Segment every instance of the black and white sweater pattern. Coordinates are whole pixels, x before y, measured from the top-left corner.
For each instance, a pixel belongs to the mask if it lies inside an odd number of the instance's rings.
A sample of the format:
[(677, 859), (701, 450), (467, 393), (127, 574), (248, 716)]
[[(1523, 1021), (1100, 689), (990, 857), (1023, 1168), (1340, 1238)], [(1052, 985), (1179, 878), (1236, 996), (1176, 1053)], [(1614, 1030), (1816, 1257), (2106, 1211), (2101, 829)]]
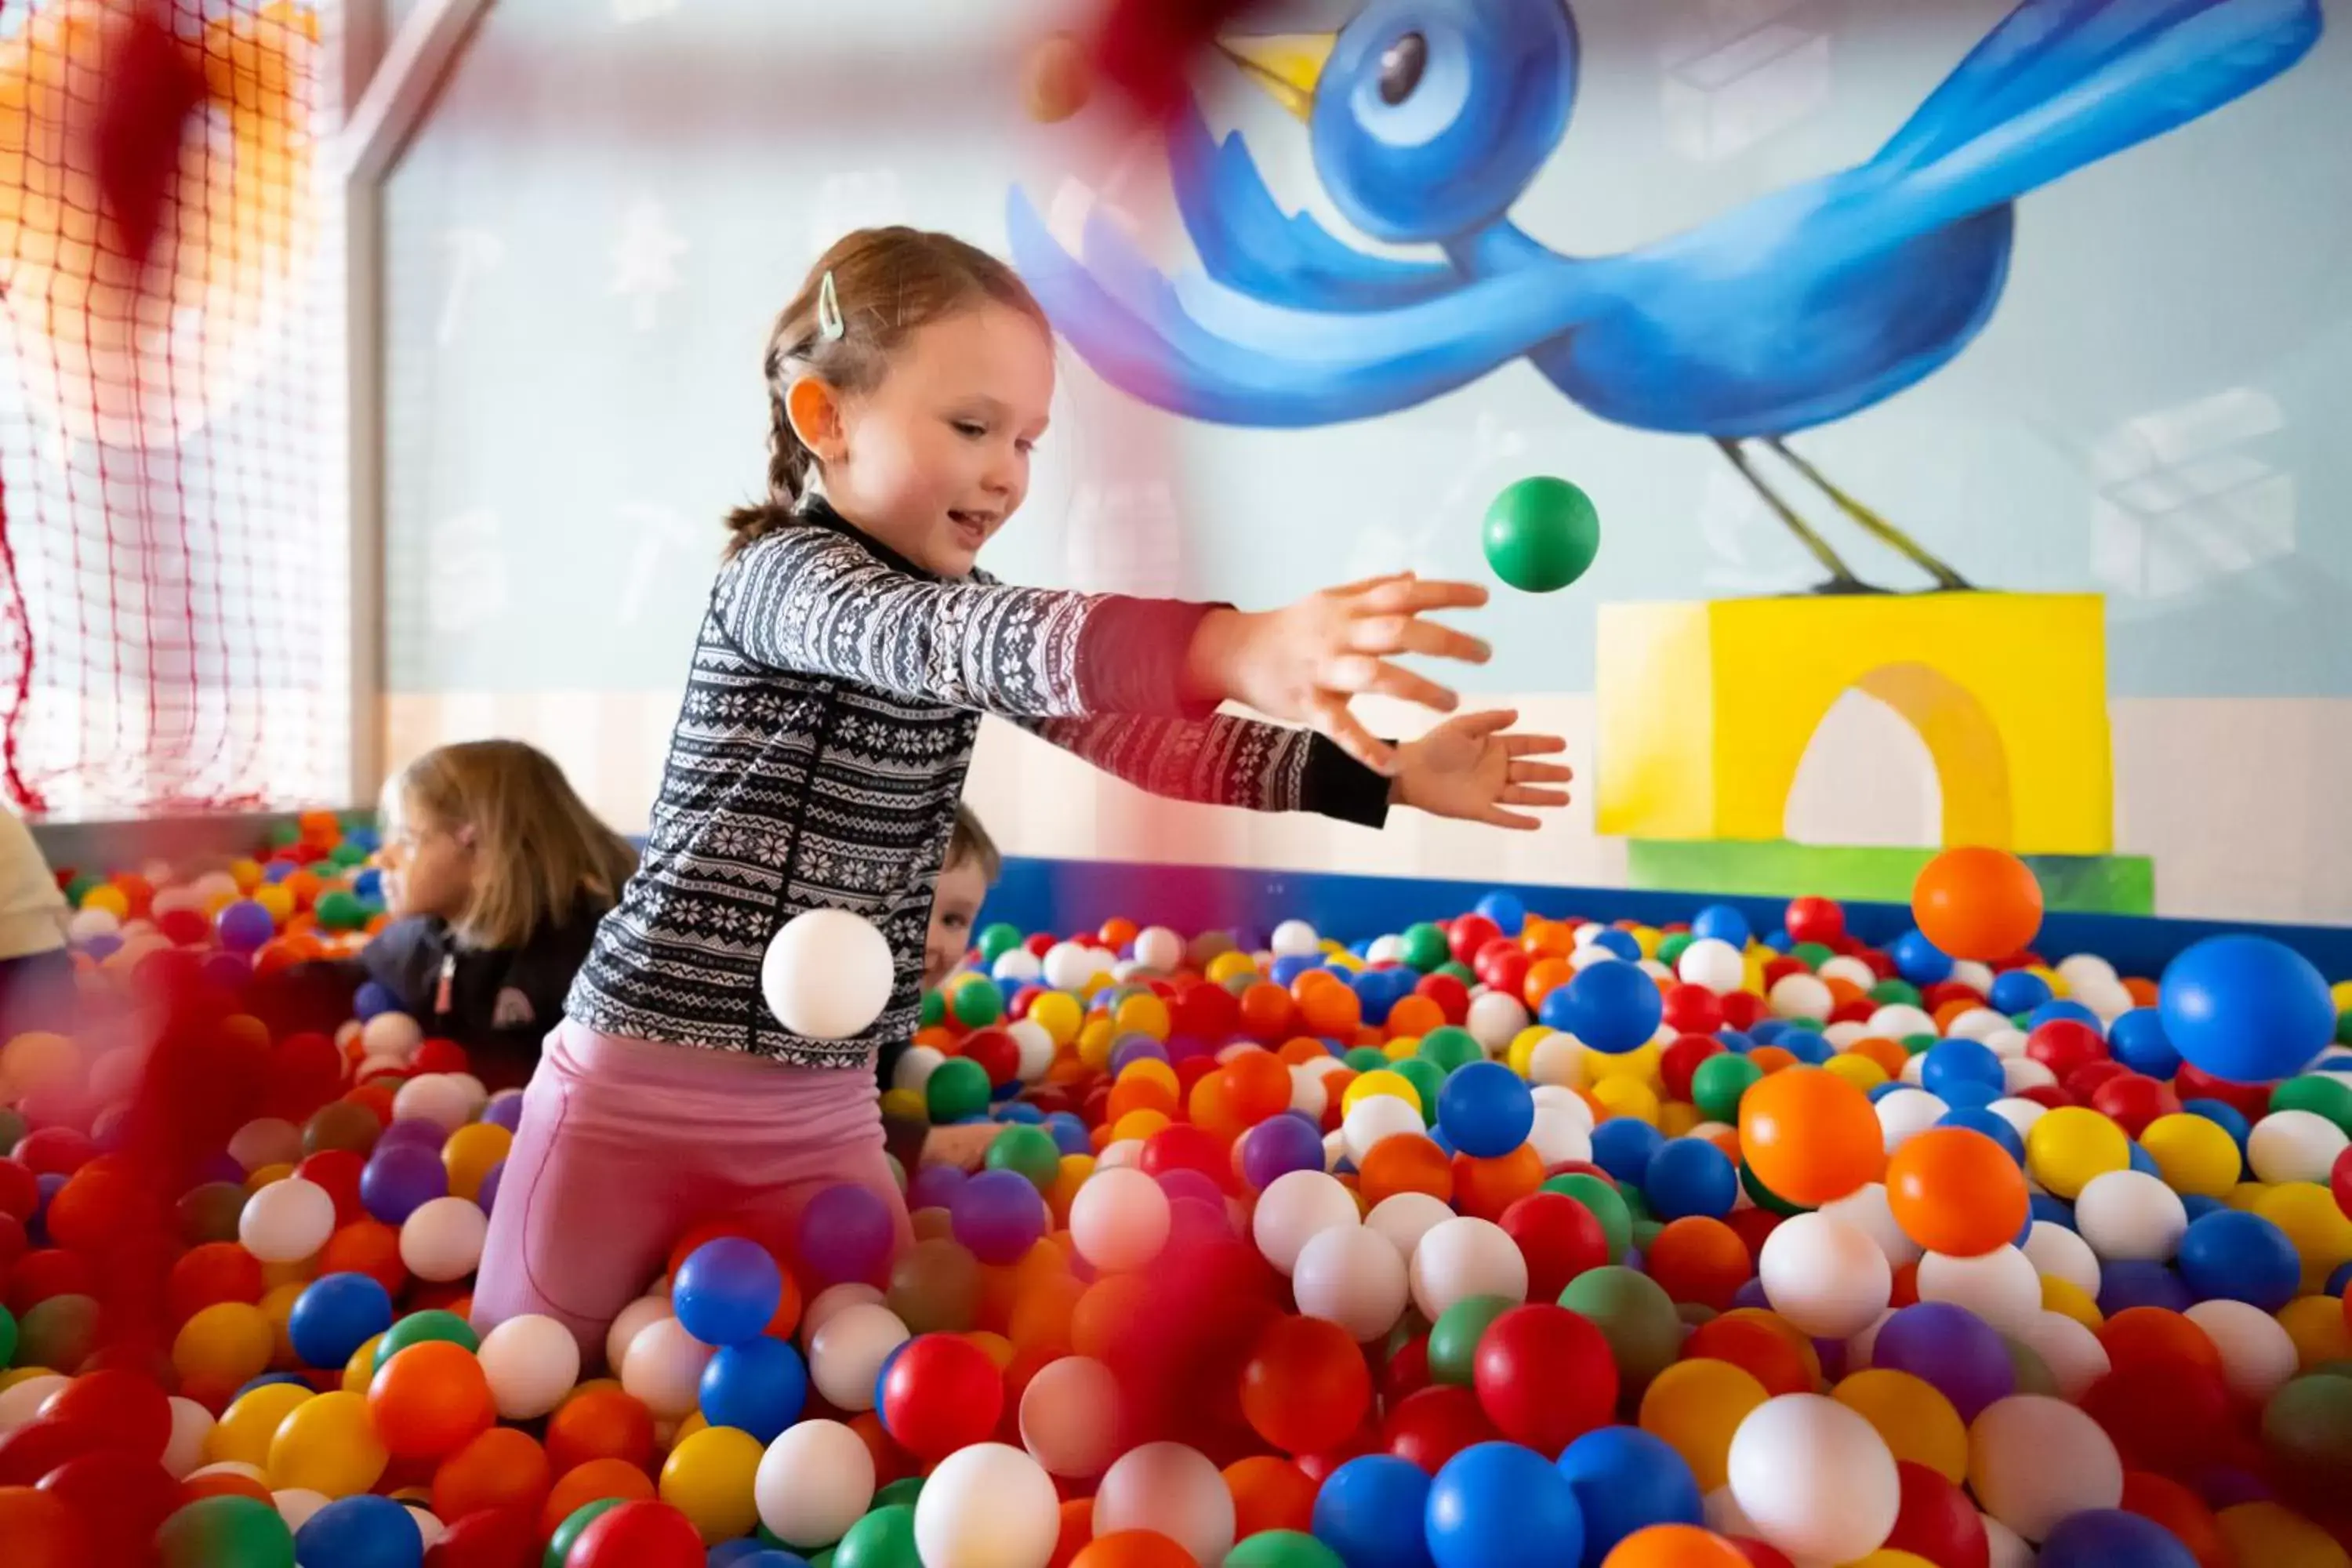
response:
[[(818, 500), (723, 565), (700, 628), (639, 868), (603, 923), (566, 1003), (570, 1017), (600, 1032), (764, 1056), (793, 1066), (871, 1069), (881, 1047), (909, 1037), (918, 1021), (921, 962), (930, 903), (982, 713), (995, 713), (1148, 792), (1264, 811), (1307, 810), (1375, 826), (1386, 816), (1387, 783), (1313, 733), (1213, 713), (1181, 699), (1182, 661), (1206, 605), (1007, 586), (981, 573), (953, 580), (930, 575), (860, 532)], [(817, 908), (847, 910), (874, 922), (897, 960), (891, 1001), (865, 1037), (836, 1042), (786, 1032), (763, 1003), (759, 973), (768, 942), (794, 915)]]

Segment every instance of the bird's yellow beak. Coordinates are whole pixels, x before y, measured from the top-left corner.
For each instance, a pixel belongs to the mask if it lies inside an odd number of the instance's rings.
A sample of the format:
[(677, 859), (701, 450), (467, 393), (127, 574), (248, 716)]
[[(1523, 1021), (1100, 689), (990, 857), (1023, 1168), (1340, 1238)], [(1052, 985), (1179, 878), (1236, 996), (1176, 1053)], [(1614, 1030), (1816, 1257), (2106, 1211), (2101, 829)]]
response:
[(1234, 36), (1219, 38), (1217, 47), (1286, 109), (1302, 121), (1310, 120), (1318, 84), (1336, 41), (1336, 33)]

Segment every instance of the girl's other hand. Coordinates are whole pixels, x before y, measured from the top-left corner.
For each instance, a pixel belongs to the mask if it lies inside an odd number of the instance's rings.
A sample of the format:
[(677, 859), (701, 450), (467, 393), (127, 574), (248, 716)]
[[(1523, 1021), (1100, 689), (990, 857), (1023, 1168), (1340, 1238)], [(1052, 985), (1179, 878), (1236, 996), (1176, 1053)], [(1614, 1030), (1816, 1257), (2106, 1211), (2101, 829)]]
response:
[(925, 1165), (950, 1165), (967, 1172), (978, 1172), (994, 1139), (1004, 1129), (996, 1122), (936, 1126), (929, 1131), (922, 1146), (921, 1163)]
[(1565, 741), (1556, 736), (1504, 732), (1518, 719), (1516, 710), (1496, 710), (1457, 716), (1399, 749), (1400, 764), (1391, 799), (1433, 815), (1524, 831), (1540, 827), (1539, 819), (1506, 807), (1556, 808), (1570, 804), (1567, 790), (1541, 786), (1566, 784), (1574, 776), (1567, 765), (1531, 759), (1564, 752)]

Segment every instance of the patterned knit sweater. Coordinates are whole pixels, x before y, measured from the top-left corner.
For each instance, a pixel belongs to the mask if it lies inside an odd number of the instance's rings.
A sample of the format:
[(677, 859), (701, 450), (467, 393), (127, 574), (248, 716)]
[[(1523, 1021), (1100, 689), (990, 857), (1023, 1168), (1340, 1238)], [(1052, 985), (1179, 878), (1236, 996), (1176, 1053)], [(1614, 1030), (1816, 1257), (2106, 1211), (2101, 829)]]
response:
[[(1307, 810), (1375, 826), (1386, 817), (1387, 782), (1313, 733), (1215, 714), (1181, 700), (1181, 670), (1195, 627), (1211, 606), (1007, 586), (979, 572), (961, 580), (933, 576), (860, 532), (817, 500), (722, 566), (702, 624), (639, 869), (604, 921), (565, 1005), (572, 1018), (601, 1032), (765, 1056), (792, 1065), (872, 1069), (881, 1046), (908, 1039), (917, 1025), (925, 928), (982, 714), (996, 713), (1145, 790), (1173, 798), (1271, 811)], [(819, 907), (851, 910), (874, 922), (897, 958), (890, 1003), (864, 1037), (827, 1042), (786, 1032), (764, 1004), (759, 973), (768, 942), (792, 916)]]

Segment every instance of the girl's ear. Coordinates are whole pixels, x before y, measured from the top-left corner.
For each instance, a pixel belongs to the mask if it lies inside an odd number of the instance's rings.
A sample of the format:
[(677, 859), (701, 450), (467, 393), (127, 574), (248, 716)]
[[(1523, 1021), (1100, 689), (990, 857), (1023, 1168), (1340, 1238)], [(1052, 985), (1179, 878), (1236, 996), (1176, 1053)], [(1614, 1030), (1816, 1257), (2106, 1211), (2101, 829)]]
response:
[(841, 399), (835, 388), (815, 375), (804, 375), (793, 382), (786, 391), (785, 413), (798, 439), (823, 462), (838, 462), (843, 431)]

